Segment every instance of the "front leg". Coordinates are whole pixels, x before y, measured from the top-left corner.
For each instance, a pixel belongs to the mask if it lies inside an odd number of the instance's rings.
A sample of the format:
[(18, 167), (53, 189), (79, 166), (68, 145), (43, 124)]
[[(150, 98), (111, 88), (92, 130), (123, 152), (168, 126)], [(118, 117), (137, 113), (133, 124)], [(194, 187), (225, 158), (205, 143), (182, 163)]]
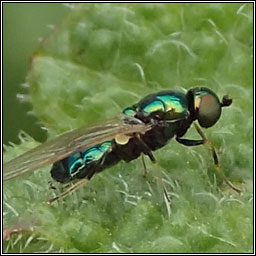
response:
[(205, 143), (205, 140), (196, 140), (184, 139), (177, 137), (176, 136), (176, 141), (186, 146), (192, 146), (201, 145)]

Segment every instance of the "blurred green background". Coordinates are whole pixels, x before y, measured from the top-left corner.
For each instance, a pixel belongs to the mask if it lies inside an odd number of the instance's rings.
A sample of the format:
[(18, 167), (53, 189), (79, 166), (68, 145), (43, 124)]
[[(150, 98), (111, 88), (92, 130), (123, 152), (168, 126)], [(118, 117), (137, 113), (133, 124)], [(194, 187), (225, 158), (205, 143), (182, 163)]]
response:
[(30, 64), (30, 58), (33, 52), (39, 45), (41, 39), (50, 34), (53, 26), (60, 24), (62, 19), (69, 13), (70, 9), (63, 4), (49, 3), (4, 3), (3, 6), (3, 143), (5, 144), (9, 142), (9, 141), (19, 143), (18, 134), (22, 129), (36, 139), (41, 141), (46, 138), (45, 132), (41, 129), (37, 119), (27, 113), (32, 108), (27, 104), (21, 103), (17, 97), (17, 94), (22, 94), (26, 93), (26, 90), (20, 86), (25, 80)]

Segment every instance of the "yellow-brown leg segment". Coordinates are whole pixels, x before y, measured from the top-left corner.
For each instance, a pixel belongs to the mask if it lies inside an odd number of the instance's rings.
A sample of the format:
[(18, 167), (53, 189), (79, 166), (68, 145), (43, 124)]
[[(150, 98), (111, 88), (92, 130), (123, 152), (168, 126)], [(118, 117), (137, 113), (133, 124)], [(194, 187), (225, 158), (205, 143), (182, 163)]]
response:
[(76, 190), (80, 188), (86, 184), (88, 180), (89, 179), (84, 178), (78, 181), (74, 184), (73, 184), (66, 190), (59, 195), (47, 201), (49, 202), (46, 203), (51, 204), (54, 202), (64, 198)]
[(159, 165), (158, 166), (157, 162), (152, 162), (157, 169), (158, 169), (159, 179), (161, 185), (163, 189), (164, 196), (164, 200), (166, 205), (167, 211), (168, 216), (170, 217), (171, 213), (171, 205), (172, 201), (169, 195), (168, 195), (166, 187), (163, 181), (162, 174), (161, 176), (161, 171)]
[[(164, 197), (165, 202), (167, 207), (168, 216), (170, 216), (171, 210), (171, 206), (170, 208), (171, 203), (171, 199), (170, 199), (168, 194), (167, 191), (166, 187), (161, 176), (161, 171), (158, 165), (157, 164), (156, 160), (153, 155), (150, 149), (144, 142), (140, 137), (138, 134), (137, 137), (138, 140), (145, 149), (145, 150), (144, 154), (148, 156), (153, 164), (154, 164), (159, 171), (159, 180), (163, 189)], [(144, 173), (148, 172), (147, 171), (146, 164), (145, 165), (145, 160), (142, 154), (142, 158), (144, 169)]]
[(203, 144), (207, 146), (211, 151), (211, 152), (213, 159), (215, 168), (217, 172), (226, 183), (229, 187), (238, 193), (242, 192), (241, 191), (241, 190), (233, 185), (228, 179), (222, 171), (220, 167), (218, 157), (215, 149), (214, 146), (210, 140), (208, 140), (202, 131), (196, 123), (194, 123), (194, 125), (198, 133), (201, 137), (203, 141)]
[(146, 178), (148, 172), (146, 166), (144, 155), (143, 153), (141, 156), (144, 172), (143, 173), (143, 177)]

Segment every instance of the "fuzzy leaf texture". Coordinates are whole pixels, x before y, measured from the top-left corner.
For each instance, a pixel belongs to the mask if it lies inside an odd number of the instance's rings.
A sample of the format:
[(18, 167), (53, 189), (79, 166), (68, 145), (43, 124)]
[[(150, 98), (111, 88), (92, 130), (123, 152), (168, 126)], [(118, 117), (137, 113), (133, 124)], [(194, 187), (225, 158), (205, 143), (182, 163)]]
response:
[[(49, 137), (84, 125), (88, 125), (116, 116), (126, 107), (130, 106), (149, 93), (166, 89), (181, 90), (197, 86), (208, 86), (220, 97), (228, 93), (233, 100), (233, 105), (224, 109), (219, 123), (205, 132), (216, 147), (220, 157), (221, 167), (228, 178), (243, 189), (241, 196), (229, 190), (220, 177), (216, 175), (210, 153), (203, 146), (188, 148), (172, 141), (165, 147), (155, 152), (158, 168), (146, 160), (149, 173), (146, 179), (142, 177), (143, 167), (140, 159), (127, 164), (123, 162), (95, 176), (88, 184), (60, 202), (50, 206), (45, 203), (55, 192), (48, 188), (50, 166), (6, 182), (4, 186), (4, 224), (9, 227), (18, 221), (25, 226), (35, 222), (35, 229), (12, 237), (4, 243), (4, 251), (9, 252), (54, 252), (77, 253), (84, 252), (107, 253), (250, 253), (253, 249), (253, 208), (252, 191), (253, 153), (252, 149), (253, 127), (253, 95), (252, 91), (253, 77), (253, 4), (215, 3), (123, 4), (110, 3), (106, 4), (74, 4), (71, 13), (56, 30), (44, 40), (32, 56), (31, 69), (27, 77), (29, 96), (34, 112), (49, 132)], [(22, 144), (8, 146), (4, 155), (6, 161), (36, 146), (36, 142), (27, 135), (22, 134)], [(159, 175), (161, 169), (166, 188), (172, 199), (170, 213), (164, 200)], [(197, 138), (192, 126), (186, 137)]]

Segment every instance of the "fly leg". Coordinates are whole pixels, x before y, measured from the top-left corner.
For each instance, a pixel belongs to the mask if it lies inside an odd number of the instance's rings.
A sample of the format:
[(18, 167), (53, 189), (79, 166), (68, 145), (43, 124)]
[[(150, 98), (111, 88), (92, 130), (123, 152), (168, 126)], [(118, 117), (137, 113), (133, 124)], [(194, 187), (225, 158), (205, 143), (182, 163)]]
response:
[(176, 141), (186, 146), (195, 146), (204, 144), (206, 142), (203, 140), (196, 140), (184, 139), (177, 137), (176, 136)]
[(225, 175), (220, 168), (218, 157), (215, 149), (214, 146), (210, 140), (208, 140), (202, 131), (196, 123), (194, 123), (194, 125), (199, 135), (201, 136), (202, 140), (195, 140), (183, 139), (178, 137), (176, 138), (177, 142), (178, 142), (186, 146), (193, 146), (205, 144), (211, 151), (212, 156), (214, 163), (215, 169), (217, 172), (230, 188), (239, 193), (241, 192), (241, 190), (234, 186), (228, 179)]
[(222, 171), (220, 167), (218, 157), (215, 149), (214, 146), (210, 140), (208, 140), (202, 131), (196, 123), (194, 123), (194, 125), (198, 133), (201, 137), (204, 145), (206, 145), (211, 151), (211, 152), (213, 159), (215, 168), (217, 172), (226, 183), (229, 187), (238, 193), (242, 192), (241, 191), (241, 190), (233, 185), (228, 179)]
[(144, 155), (143, 153), (141, 157), (142, 161), (143, 167), (144, 168), (143, 177), (146, 178), (148, 172), (147, 169), (144, 157)]
[[(152, 153), (150, 149), (140, 137), (138, 134), (137, 136), (136, 136), (138, 140), (143, 148), (143, 153), (149, 157), (151, 161), (154, 165), (159, 171), (159, 176), (160, 174), (159, 180), (163, 189), (164, 197), (165, 202), (167, 207), (168, 216), (170, 216), (171, 212), (171, 206), (170, 208), (171, 203), (171, 200), (169, 196), (165, 185), (161, 176), (161, 171), (158, 165), (157, 164), (156, 160)], [(144, 170), (147, 171), (146, 169), (146, 165), (144, 159), (145, 158), (141, 158), (143, 159)]]
[(79, 188), (80, 188), (86, 184), (88, 180), (87, 178), (84, 178), (78, 181), (74, 184), (73, 184), (66, 190), (59, 195), (47, 201), (49, 202), (46, 203), (51, 204), (54, 202), (59, 200), (60, 199), (64, 198)]
[(71, 193), (85, 185), (92, 177), (97, 171), (101, 165), (103, 165), (105, 159), (105, 155), (95, 166), (95, 168), (92, 168), (87, 174), (86, 172), (86, 177), (83, 178), (79, 180), (75, 183), (73, 184), (63, 192), (59, 195), (52, 199), (48, 200), (48, 204), (50, 204), (58, 200), (67, 196)]

